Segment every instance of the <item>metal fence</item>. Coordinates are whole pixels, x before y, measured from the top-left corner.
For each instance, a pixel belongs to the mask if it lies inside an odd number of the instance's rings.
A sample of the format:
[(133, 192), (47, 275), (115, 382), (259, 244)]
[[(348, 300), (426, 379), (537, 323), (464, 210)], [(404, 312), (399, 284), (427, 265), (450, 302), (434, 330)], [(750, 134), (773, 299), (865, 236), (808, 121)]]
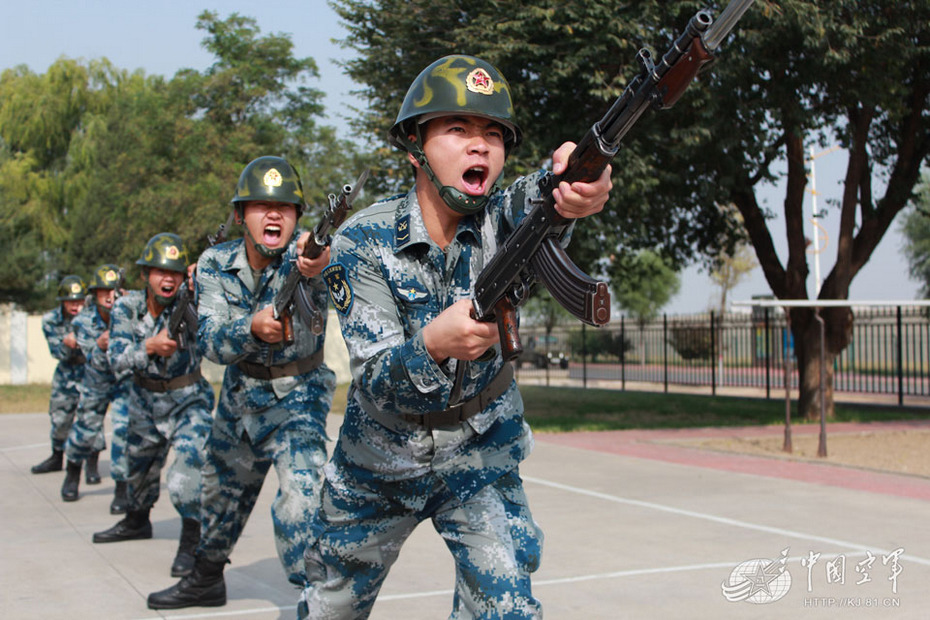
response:
[[(518, 376), (559, 377), (580, 380), (616, 381), (622, 389), (628, 381), (660, 384), (667, 392), (669, 385), (708, 386), (714, 394), (718, 387), (747, 387), (763, 389), (767, 398), (773, 397), (773, 389), (783, 393), (786, 375), (791, 388), (797, 388), (798, 379), (792, 337), (781, 308), (754, 308), (752, 313), (706, 314), (666, 317), (642, 324), (624, 317), (598, 329), (579, 324), (569, 327), (557, 327), (548, 332), (538, 327), (520, 327), (525, 351), (516, 361)], [(834, 360), (834, 391), (897, 395), (901, 405), (905, 396), (930, 396), (930, 325), (926, 308), (893, 306), (854, 310), (853, 336), (849, 346)]]

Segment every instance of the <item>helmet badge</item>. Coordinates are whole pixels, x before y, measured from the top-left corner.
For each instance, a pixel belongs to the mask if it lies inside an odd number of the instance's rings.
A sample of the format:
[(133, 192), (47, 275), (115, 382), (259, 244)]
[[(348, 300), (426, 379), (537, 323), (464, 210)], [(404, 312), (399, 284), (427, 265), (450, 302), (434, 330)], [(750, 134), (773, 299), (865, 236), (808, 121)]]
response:
[(265, 174), (263, 178), (263, 184), (268, 187), (281, 187), (283, 180), (281, 175), (278, 170), (274, 168), (270, 168)]
[(176, 246), (172, 245), (165, 248), (165, 254), (166, 258), (170, 260), (174, 260), (178, 259), (180, 254), (179, 250)]
[(471, 71), (466, 78), (466, 85), (468, 90), (475, 93), (485, 95), (492, 95), (494, 91), (494, 84), (493, 80), (489, 74), (484, 68), (478, 67)]
[(71, 284), (70, 289), (72, 294), (79, 294), (81, 291), (81, 286), (79, 283), (75, 282)]
[(104, 274), (104, 281), (107, 283), (115, 282), (118, 278), (116, 272), (111, 269)]

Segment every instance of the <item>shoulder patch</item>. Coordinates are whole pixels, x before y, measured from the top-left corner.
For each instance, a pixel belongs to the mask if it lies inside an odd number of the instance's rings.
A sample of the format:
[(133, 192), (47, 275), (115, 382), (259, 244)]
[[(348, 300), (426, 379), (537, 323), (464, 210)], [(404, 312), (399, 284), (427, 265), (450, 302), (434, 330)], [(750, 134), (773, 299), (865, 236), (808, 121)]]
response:
[(347, 279), (345, 266), (341, 263), (337, 262), (329, 265), (323, 270), (322, 274), (324, 279), (327, 284), (332, 302), (337, 311), (346, 316), (353, 305), (354, 299), (353, 291)]
[(395, 232), (395, 242), (398, 247), (401, 247), (410, 241), (410, 219), (409, 215), (405, 215), (397, 221)]

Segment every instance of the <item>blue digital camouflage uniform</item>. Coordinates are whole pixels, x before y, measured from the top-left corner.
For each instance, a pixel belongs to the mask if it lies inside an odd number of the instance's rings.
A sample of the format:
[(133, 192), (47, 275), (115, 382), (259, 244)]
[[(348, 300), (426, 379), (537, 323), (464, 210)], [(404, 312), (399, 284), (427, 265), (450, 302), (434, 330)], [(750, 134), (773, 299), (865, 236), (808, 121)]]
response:
[[(456, 583), (451, 618), (538, 618), (542, 611), (530, 588), (530, 576), (539, 566), (543, 537), (528, 508), (518, 468), (533, 446), (531, 430), (524, 420), (522, 399), (511, 374), (502, 394), (464, 422), (432, 429), (405, 419), (446, 409), (454, 380), (455, 359), (437, 365), (425, 348), (421, 329), (453, 303), (472, 296), (472, 282), (528, 208), (529, 199), (539, 197), (535, 174), (494, 195), (483, 212), (461, 219), (454, 241), (443, 251), (428, 237), (414, 189), (406, 195), (380, 202), (353, 216), (338, 232), (332, 244), (331, 262), (324, 272), (349, 351), (353, 379), (343, 425), (330, 463), (326, 467), (321, 505), (313, 524), (307, 556), (308, 584), (297, 607), (301, 618), (367, 618), (378, 592), (405, 539), (421, 521), (430, 518), (456, 560)], [(470, 362), (464, 384), (464, 401), (483, 391), (506, 365), (499, 354), (488, 361)]]
[(160, 491), (160, 474), (170, 447), (175, 450), (175, 459), (166, 472), (166, 483), (171, 501), (182, 518), (200, 519), (201, 470), (203, 445), (211, 424), (211, 413), (215, 400), (211, 385), (201, 377), (189, 385), (163, 391), (154, 391), (138, 385), (139, 376), (144, 380), (165, 381), (199, 374), (201, 357), (196, 347), (177, 351), (169, 357), (149, 356), (145, 349), (145, 341), (165, 328), (173, 306), (169, 305), (155, 318), (146, 309), (146, 291), (130, 291), (116, 301), (111, 312), (110, 337), (108, 356), (113, 372), (120, 374), (128, 371), (133, 374), (129, 391), (129, 421), (127, 441), (127, 494), (129, 511), (149, 510), (157, 501)]
[(80, 348), (71, 348), (63, 343), (64, 337), (73, 332), (72, 317), (63, 312), (62, 303), (58, 307), (44, 314), (42, 318), (42, 329), (51, 354), (58, 362), (52, 378), (49, 411), (51, 425), (50, 437), (53, 450), (63, 451), (77, 409), (80, 393), (80, 386), (83, 380), (85, 360)]
[[(296, 242), (260, 273), (257, 283), (248, 262), (243, 238), (208, 248), (198, 260), (197, 272), (199, 326), (198, 341), (206, 358), (227, 366), (213, 425), (207, 445), (203, 478), (203, 516), (199, 553), (211, 561), (225, 561), (231, 553), (250, 514), (270, 466), (274, 464), (280, 487), (271, 509), (277, 552), (289, 580), (301, 586), (304, 582), (303, 544), (308, 520), (317, 507), (322, 469), (327, 457), (325, 419), (332, 403), (336, 375), (324, 365), (289, 376), (270, 379), (251, 376), (241, 366), (250, 364), (278, 366), (322, 354), (324, 334), (314, 335), (294, 316), (295, 344), (284, 347), (270, 347), (250, 334), (253, 314), (269, 305), (295, 264)], [(311, 278), (312, 300), (325, 317), (328, 297), (321, 277)]]
[(105, 446), (103, 427), (104, 417), (109, 408), (113, 430), (111, 446), (111, 477), (117, 481), (125, 481), (127, 472), (125, 453), (128, 428), (128, 401), (131, 372), (127, 370), (118, 376), (112, 371), (106, 352), (97, 346), (96, 339), (110, 327), (100, 313), (97, 304), (91, 300), (72, 321), (79, 346), (87, 359), (76, 418), (69, 434), (65, 449), (67, 459), (72, 462), (84, 462), (92, 452), (102, 450)]

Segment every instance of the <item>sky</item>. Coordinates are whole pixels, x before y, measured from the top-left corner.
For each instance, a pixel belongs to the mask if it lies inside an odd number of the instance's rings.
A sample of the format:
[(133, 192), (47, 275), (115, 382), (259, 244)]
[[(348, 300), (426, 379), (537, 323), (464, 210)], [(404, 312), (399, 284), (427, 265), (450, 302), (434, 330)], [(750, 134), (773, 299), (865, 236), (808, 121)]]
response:
[[(173, 0), (141, 3), (110, 0), (30, 0), (23, 2), (4, 0), (5, 32), (0, 39), (0, 70), (22, 64), (41, 74), (59, 57), (90, 60), (105, 57), (119, 68), (170, 76), (183, 67), (203, 71), (213, 63), (213, 57), (200, 46), (205, 34), (195, 28), (197, 17), (203, 10), (213, 10), (223, 19), (234, 12), (255, 18), (262, 33), (285, 33), (291, 35), (296, 57), (313, 57), (319, 68), (320, 80), (312, 85), (326, 93), (327, 121), (346, 137), (347, 106), (361, 104), (350, 93), (358, 88), (336, 63), (353, 55), (334, 42), (347, 36), (336, 15), (324, 0), (270, 0), (259, 2), (231, 0), (209, 3)], [(904, 301), (918, 298), (918, 283), (908, 278), (899, 223), (895, 221), (866, 266), (851, 284), (850, 299)], [(820, 220), (828, 239), (821, 238), (820, 269), (824, 279), (835, 262), (838, 211), (827, 203), (839, 198), (846, 157), (844, 151), (821, 152), (815, 151), (815, 178), (819, 211), (827, 211)], [(663, 310), (671, 315), (701, 312), (718, 305), (720, 291), (697, 266), (681, 273), (681, 290)], [(749, 301), (753, 295), (770, 295), (770, 289), (758, 267), (727, 296), (730, 301)], [(760, 201), (776, 214), (780, 213), (784, 194), (778, 186), (759, 191)], [(770, 229), (783, 263), (787, 256), (783, 222), (773, 220)], [(815, 255), (809, 255), (808, 293), (813, 298)], [(812, 194), (808, 194), (805, 212), (808, 219), (812, 212)], [(808, 237), (813, 237), (813, 225), (807, 222)]]

